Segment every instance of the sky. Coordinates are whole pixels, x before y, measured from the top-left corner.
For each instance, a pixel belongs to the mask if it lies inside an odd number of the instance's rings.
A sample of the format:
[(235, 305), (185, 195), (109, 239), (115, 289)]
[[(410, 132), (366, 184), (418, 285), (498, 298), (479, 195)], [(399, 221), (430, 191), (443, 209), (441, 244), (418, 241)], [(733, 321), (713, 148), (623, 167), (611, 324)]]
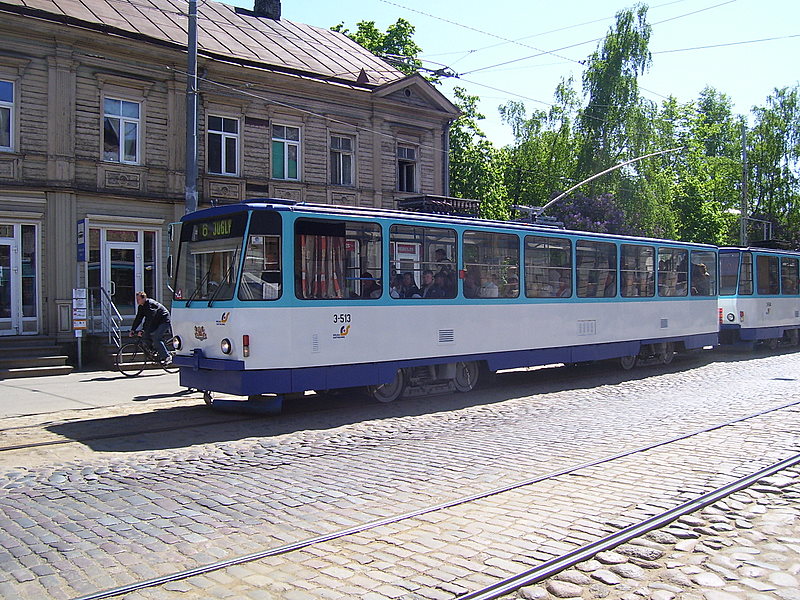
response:
[[(282, 19), (328, 28), (341, 22), (353, 32), (359, 20), (373, 21), (382, 32), (401, 17), (415, 26), (414, 40), (422, 49), (423, 66), (434, 69), (445, 67), (458, 76), (443, 79), (438, 89), (452, 101), (454, 86), (465, 88), (468, 94), (480, 97), (479, 110), (487, 118), (479, 123), (486, 136), (498, 147), (514, 142), (511, 128), (500, 120), (498, 107), (513, 99), (524, 103), (529, 114), (534, 109), (547, 110), (553, 101), (553, 92), (562, 79), (573, 77), (575, 89), (580, 92), (585, 60), (614, 25), (616, 13), (635, 4), (619, 0), (282, 0)], [(796, 0), (650, 0), (647, 21), (653, 26), (649, 45), (653, 61), (647, 73), (638, 79), (642, 95), (658, 103), (672, 94), (680, 103), (695, 100), (706, 86), (712, 86), (732, 99), (734, 113), (749, 116), (753, 105), (763, 106), (775, 88), (796, 86), (800, 80), (800, 2)], [(223, 0), (229, 4), (252, 8), (252, 0)]]

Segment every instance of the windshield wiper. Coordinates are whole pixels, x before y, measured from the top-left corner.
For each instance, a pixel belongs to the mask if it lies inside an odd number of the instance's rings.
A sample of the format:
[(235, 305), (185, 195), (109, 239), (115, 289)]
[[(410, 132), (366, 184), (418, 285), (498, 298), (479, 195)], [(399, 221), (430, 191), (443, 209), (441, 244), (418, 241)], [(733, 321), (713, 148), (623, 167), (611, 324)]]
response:
[(230, 279), (231, 272), (233, 268), (237, 263), (238, 250), (236, 250), (233, 256), (229, 267), (222, 280), (215, 290), (211, 297), (209, 298), (207, 306), (211, 307), (213, 302), (216, 298), (218, 294), (223, 287)]
[(198, 293), (202, 288), (204, 284), (210, 276), (213, 268), (213, 259), (217, 252), (213, 252), (212, 255), (209, 268), (203, 277), (190, 296), (187, 300), (186, 307), (189, 307), (192, 301), (194, 300)]

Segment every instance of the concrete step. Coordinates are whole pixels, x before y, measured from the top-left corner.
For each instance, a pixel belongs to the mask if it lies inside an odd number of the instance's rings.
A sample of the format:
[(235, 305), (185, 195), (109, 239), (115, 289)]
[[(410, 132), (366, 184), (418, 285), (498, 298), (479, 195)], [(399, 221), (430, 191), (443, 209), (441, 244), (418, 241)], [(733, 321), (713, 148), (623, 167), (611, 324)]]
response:
[(50, 344), (51, 345), (0, 345), (0, 358), (26, 357), (48, 355), (60, 355), (64, 351), (58, 346)]
[(4, 357), (0, 358), (0, 369), (21, 368), (43, 367), (54, 366), (64, 366), (69, 358), (65, 355), (46, 355), (44, 356), (22, 356)]
[(72, 372), (73, 367), (68, 365), (50, 366), (27, 368), (18, 368), (0, 369), (0, 379), (5, 379), (59, 375), (65, 375)]

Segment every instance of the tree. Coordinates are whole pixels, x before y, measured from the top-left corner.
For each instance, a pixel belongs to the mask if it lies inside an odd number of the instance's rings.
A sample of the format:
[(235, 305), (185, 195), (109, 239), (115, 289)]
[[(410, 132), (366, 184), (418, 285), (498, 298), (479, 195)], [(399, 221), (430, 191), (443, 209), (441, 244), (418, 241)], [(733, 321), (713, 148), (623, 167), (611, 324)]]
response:
[[(598, 49), (588, 58), (588, 65), (583, 77), (583, 91), (588, 97), (587, 107), (580, 114), (579, 130), (583, 137), (579, 158), (579, 176), (587, 177), (617, 163), (625, 156), (628, 145), (626, 124), (639, 100), (637, 76), (645, 72), (652, 58), (648, 49), (651, 27), (646, 22), (647, 8), (644, 4), (617, 13), (615, 26), (609, 31)], [(603, 189), (609, 189), (608, 181), (602, 182)]]
[(800, 87), (776, 89), (768, 98), (766, 107), (754, 107), (755, 124), (748, 136), (749, 151), (748, 155), (751, 204), (751, 216), (770, 221), (775, 228), (775, 235), (799, 242), (800, 215)]
[(415, 73), (421, 68), (422, 63), (417, 57), (423, 51), (413, 40), (414, 26), (402, 18), (398, 18), (396, 22), (388, 27), (385, 33), (378, 30), (374, 21), (358, 21), (356, 33), (351, 33), (342, 23), (330, 28), (334, 31), (342, 33), (377, 56), (389, 62), (402, 72), (408, 75)]
[(480, 199), (482, 216), (493, 218), (508, 218), (508, 204), (502, 176), (506, 153), (495, 149), (478, 126), (478, 121), (486, 118), (477, 111), (478, 96), (469, 96), (463, 88), (457, 87), (453, 89), (456, 97), (455, 104), (461, 110), (461, 114), (452, 125), (450, 131), (450, 194), (455, 197)]

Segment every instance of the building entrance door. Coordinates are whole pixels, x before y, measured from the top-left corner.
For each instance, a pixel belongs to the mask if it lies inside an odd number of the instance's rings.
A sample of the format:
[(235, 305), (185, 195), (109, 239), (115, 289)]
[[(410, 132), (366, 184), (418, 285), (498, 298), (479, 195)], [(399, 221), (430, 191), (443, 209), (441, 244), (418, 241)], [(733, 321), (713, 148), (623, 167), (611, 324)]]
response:
[(17, 335), (21, 330), (21, 317), (18, 286), (19, 279), (17, 275), (19, 267), (15, 264), (18, 253), (17, 247), (13, 239), (0, 238), (0, 335)]
[(106, 242), (103, 266), (103, 287), (108, 290), (112, 300), (123, 318), (132, 317), (136, 314), (135, 292), (144, 289), (143, 280), (143, 263), (141, 247), (138, 242)]

